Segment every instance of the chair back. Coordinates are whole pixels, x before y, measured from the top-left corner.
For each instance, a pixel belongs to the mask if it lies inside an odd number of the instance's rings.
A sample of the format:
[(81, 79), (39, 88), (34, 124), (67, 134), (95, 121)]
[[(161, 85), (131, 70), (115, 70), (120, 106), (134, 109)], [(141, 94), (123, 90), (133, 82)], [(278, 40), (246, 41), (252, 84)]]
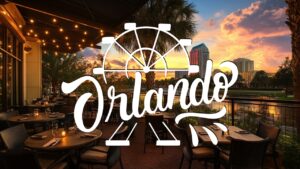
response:
[(13, 127), (11, 127), (0, 132), (0, 135), (4, 144), (5, 148), (9, 151), (22, 151), (24, 147), (24, 142), (28, 136), (24, 124), (21, 124)]
[(146, 114), (145, 117), (146, 124), (146, 128), (150, 126), (149, 125), (150, 122), (155, 131), (161, 131), (165, 130), (165, 129), (162, 123), (163, 121), (163, 115), (152, 115)]
[[(110, 146), (108, 150), (107, 162), (109, 166), (113, 166), (120, 158), (121, 154), (120, 147), (118, 146)], [(122, 136), (127, 132), (128, 128), (128, 126), (126, 126), (122, 128), (114, 135), (114, 140), (121, 139)]]
[(249, 141), (234, 139), (232, 139), (231, 144), (230, 154), (229, 158), (231, 169), (242, 169), (240, 168), (247, 169), (262, 169), (263, 167), (263, 163), (266, 150), (267, 147), (269, 142), (269, 139), (265, 139), (261, 141)]
[(33, 152), (23, 151), (21, 152), (1, 152), (0, 155), (0, 168), (3, 169), (19, 169), (24, 168), (37, 169), (41, 169), (41, 167), (34, 153)]
[(270, 140), (270, 146), (272, 146), (272, 149), (275, 150), (277, 141), (281, 130), (279, 129), (281, 128), (275, 127), (277, 126), (267, 124), (262, 122), (259, 122), (259, 123), (256, 135), (257, 135), (263, 138), (269, 138)]
[(10, 118), (12, 116), (19, 114), (18, 111), (10, 111), (6, 112), (1, 112), (0, 115), (0, 131), (1, 131), (8, 128), (9, 126), (8, 118)]

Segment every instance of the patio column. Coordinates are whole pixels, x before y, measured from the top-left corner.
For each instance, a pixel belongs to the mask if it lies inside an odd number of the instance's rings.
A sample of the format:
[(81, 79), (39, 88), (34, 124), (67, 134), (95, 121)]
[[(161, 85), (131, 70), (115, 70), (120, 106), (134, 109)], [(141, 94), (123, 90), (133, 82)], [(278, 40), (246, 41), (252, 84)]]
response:
[(31, 103), (32, 99), (36, 98), (41, 97), (42, 93), (42, 51), (40, 42), (36, 39), (27, 39), (27, 40), (24, 46), (26, 48), (28, 48), (28, 51), (25, 51), (23, 64), (24, 63), (23, 69), (24, 75), (24, 103)]

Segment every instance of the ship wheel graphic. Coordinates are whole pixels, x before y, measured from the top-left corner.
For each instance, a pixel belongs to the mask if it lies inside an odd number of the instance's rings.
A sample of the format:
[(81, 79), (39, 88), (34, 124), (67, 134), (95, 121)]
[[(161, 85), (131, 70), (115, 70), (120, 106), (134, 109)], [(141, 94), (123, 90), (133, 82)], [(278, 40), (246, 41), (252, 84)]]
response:
[[(103, 59), (102, 68), (93, 68), (93, 74), (98, 75), (103, 75), (103, 78), (106, 84), (107, 82), (106, 77), (106, 73), (125, 73), (128, 79), (130, 72), (139, 72), (143, 73), (156, 72), (163, 72), (166, 78), (168, 72), (175, 72), (177, 71), (191, 73), (195, 73), (199, 72), (199, 65), (190, 65), (188, 51), (184, 48), (191, 45), (191, 39), (179, 39), (169, 32), (171, 28), (171, 24), (160, 24), (156, 27), (145, 26), (137, 27), (135, 23), (125, 23), (124, 26), (125, 31), (116, 37), (103, 37), (102, 42), (98, 45), (104, 44), (109, 45), (104, 55)], [(114, 45), (118, 46), (127, 56), (126, 62), (123, 69), (112, 69), (106, 65), (108, 54)], [(184, 68), (169, 68), (166, 57), (170, 52), (174, 51), (176, 47), (181, 47), (182, 51), (184, 52), (184, 56), (188, 65)], [(140, 39), (138, 35), (137, 30), (148, 30), (156, 31), (156, 36), (152, 48), (146, 47), (141, 47)], [(159, 36), (163, 33), (167, 35), (174, 40), (175, 40), (176, 44), (163, 54), (155, 50)], [(157, 134), (151, 123), (148, 124), (157, 139), (156, 144), (158, 146), (179, 146), (180, 142), (174, 135), (168, 127), (164, 122), (162, 122), (164, 126), (171, 135), (174, 140), (161, 140)], [(106, 146), (129, 146), (130, 144), (129, 139), (137, 124), (136, 122), (125, 140), (113, 140), (114, 135), (118, 132), (123, 124), (123, 121), (112, 135), (110, 139), (106, 141)], [(121, 38), (125, 38), (130, 33), (134, 33), (138, 47), (139, 48), (131, 52), (129, 51), (117, 41)], [(137, 64), (139, 68), (129, 68), (129, 62), (132, 61)], [(144, 51), (148, 51), (150, 53), (149, 58), (147, 63), (144, 55)], [(161, 60), (163, 64), (163, 68), (157, 68), (156, 66)], [(137, 58), (135, 54), (140, 54), (141, 59)], [(155, 59), (154, 54), (159, 58)]]

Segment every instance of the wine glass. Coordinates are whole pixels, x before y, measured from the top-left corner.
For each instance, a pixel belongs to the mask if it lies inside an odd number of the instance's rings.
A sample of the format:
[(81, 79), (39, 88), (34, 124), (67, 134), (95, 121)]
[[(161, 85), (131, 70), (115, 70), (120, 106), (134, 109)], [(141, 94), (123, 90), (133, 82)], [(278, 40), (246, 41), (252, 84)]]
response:
[(58, 123), (54, 121), (52, 123), (52, 134), (53, 138), (56, 138), (57, 137)]

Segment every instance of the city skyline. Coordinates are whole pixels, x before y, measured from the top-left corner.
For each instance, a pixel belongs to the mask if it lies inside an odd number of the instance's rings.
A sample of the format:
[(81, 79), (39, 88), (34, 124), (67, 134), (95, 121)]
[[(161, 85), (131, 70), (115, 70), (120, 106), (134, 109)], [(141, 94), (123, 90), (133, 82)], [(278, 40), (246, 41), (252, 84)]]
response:
[[(196, 33), (192, 38), (192, 46), (187, 48), (188, 54), (192, 48), (202, 43), (206, 44), (210, 52), (210, 59), (212, 59), (214, 63), (214, 69), (218, 69), (218, 65), (225, 60), (232, 60), (242, 57), (255, 60), (255, 70), (263, 70), (267, 72), (275, 73), (286, 57), (291, 57), (290, 40), (290, 32), (285, 24), (286, 16), (285, 11), (286, 5), (283, 1), (277, 0), (272, 1), (268, 0), (257, 1), (253, 0), (239, 1), (234, 1), (237, 3), (228, 3), (230, 6), (224, 1), (218, 1), (218, 5), (214, 6), (213, 2), (206, 0), (200, 2), (193, 0), (191, 0), (198, 12), (195, 16), (196, 28)], [(105, 53), (105, 47), (100, 50), (85, 50), (83, 55), (90, 56), (95, 55), (100, 52)], [(182, 61), (179, 54), (173, 53), (174, 57), (177, 57), (178, 63), (170, 63), (174, 66), (179, 65)], [(124, 54), (116, 53), (118, 59), (124, 60)], [(172, 30), (177, 28), (171, 27)]]

